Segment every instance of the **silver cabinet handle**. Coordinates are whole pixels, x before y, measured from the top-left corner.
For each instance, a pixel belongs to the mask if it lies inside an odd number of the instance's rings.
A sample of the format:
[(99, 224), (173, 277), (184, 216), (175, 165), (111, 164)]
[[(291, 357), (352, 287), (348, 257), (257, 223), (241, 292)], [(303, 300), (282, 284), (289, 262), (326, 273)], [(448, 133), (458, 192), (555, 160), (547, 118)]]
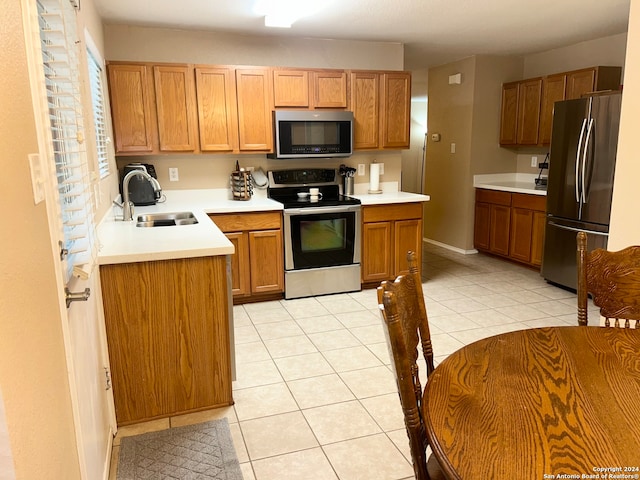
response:
[(608, 238), (608, 233), (604, 232), (600, 232), (591, 230), (586, 230), (574, 227), (567, 226), (563, 225), (561, 225), (552, 221), (549, 221), (548, 225), (554, 226), (560, 229), (576, 232), (584, 232), (588, 234), (590, 234), (602, 236), (607, 236)]

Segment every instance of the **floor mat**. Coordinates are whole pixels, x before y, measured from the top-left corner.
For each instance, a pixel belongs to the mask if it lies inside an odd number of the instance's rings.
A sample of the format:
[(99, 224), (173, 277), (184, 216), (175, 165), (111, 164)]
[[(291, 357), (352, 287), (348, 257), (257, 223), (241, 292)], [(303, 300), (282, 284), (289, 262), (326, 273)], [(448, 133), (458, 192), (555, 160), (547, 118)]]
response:
[(163, 480), (167, 479), (194, 480), (242, 480), (243, 478), (232, 441), (227, 418), (208, 422), (128, 437), (123, 437), (121, 441), (117, 474), (117, 480)]

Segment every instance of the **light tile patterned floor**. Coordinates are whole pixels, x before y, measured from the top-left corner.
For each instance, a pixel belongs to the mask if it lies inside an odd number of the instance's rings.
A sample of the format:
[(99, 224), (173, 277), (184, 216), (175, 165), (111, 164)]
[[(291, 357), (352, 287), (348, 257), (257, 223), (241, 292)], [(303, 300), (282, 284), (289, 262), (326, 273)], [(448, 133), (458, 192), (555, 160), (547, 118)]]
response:
[[(245, 480), (402, 480), (412, 478), (407, 439), (378, 312), (375, 289), (360, 292), (294, 300), (266, 302), (234, 307), (237, 377), (234, 387), (235, 406), (121, 429), (115, 441), (112, 464), (116, 463), (119, 441), (122, 436), (147, 430), (156, 430), (227, 416)], [(577, 324), (575, 294), (547, 284), (536, 271), (480, 254), (462, 255), (425, 243), (423, 259), (424, 291), (437, 363), (462, 346), (488, 336), (523, 328)]]

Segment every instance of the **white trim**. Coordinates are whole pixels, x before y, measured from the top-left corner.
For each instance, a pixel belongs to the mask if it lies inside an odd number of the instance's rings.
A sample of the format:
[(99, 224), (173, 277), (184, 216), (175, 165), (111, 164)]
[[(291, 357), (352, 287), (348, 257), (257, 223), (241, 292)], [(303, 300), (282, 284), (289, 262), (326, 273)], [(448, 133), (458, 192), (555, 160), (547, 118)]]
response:
[(432, 239), (424, 238), (423, 239), (424, 242), (439, 246), (448, 250), (452, 251), (466, 255), (480, 253), (476, 249), (466, 250), (455, 247)]

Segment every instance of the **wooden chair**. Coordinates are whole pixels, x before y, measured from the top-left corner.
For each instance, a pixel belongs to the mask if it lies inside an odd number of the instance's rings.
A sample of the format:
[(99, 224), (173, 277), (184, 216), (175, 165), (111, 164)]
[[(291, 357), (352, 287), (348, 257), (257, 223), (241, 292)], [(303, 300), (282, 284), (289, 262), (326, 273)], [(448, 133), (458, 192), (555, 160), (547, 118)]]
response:
[(426, 459), (426, 449), (428, 445), (422, 413), (422, 398), (423, 390), (420, 383), (418, 362), (418, 345), (421, 345), (426, 365), (427, 377), (434, 369), (433, 352), (420, 275), (416, 263), (416, 254), (408, 251), (409, 274), (399, 277), (393, 282), (383, 281), (377, 290), (378, 301), (399, 393), (400, 401), (403, 411), (415, 475), (417, 480), (434, 480), (445, 478), (435, 458)]
[(614, 327), (620, 327), (620, 319), (624, 320), (624, 328), (631, 328), (630, 320), (634, 320), (634, 327), (639, 329), (640, 311), (640, 246), (631, 246), (619, 251), (614, 252), (603, 249), (597, 249), (587, 252), (587, 235), (580, 231), (577, 235), (578, 309), (578, 324), (585, 327), (588, 323), (587, 314), (588, 294), (592, 294), (593, 302), (600, 309), (600, 313), (605, 319), (605, 326), (611, 326), (611, 319), (614, 319)]

